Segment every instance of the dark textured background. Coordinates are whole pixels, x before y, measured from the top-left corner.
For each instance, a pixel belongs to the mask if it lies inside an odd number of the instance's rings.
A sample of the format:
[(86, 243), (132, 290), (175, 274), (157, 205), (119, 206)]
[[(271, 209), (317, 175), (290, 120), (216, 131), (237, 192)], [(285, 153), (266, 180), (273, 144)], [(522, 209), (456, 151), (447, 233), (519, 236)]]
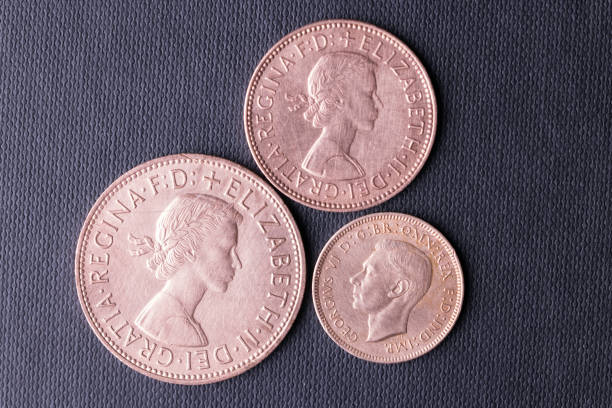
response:
[[(421, 406), (612, 406), (612, 185), (612, 49), (611, 2), (466, 2), (440, 1), (383, 3), (322, 1), (249, 5), (226, 1), (208, 4), (179, 1), (139, 5), (91, 1), (80, 5), (61, 1), (24, 3), (0, 1), (0, 110), (1, 160), (0, 303), (0, 406), (115, 407), (164, 406)], [(117, 361), (92, 334), (79, 305), (74, 282), (73, 261), (77, 237), (90, 206), (114, 179), (141, 162), (171, 153), (192, 152), (223, 156), (258, 172), (247, 146), (242, 125), (243, 98), (251, 74), (260, 58), (282, 36), (307, 23), (328, 18), (361, 19), (398, 35), (418, 55), (431, 76), (438, 99), (439, 126), (432, 154), (413, 184), (391, 200), (366, 212), (337, 214), (316, 211), (286, 200), (302, 231), (310, 271), (326, 240), (342, 225), (362, 214), (380, 211), (401, 211), (423, 218), (444, 233), (460, 255), (466, 282), (464, 306), (456, 327), (435, 350), (411, 362), (389, 366), (363, 362), (344, 352), (329, 339), (317, 321), (309, 287), (295, 325), (280, 346), (265, 361), (241, 376), (213, 385), (190, 387), (165, 384), (136, 373)]]

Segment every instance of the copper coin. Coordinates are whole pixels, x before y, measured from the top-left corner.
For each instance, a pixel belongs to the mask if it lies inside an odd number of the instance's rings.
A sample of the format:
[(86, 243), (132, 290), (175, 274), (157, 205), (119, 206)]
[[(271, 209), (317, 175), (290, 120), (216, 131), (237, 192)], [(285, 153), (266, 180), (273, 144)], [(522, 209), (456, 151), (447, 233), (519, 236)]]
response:
[(220, 381), (240, 374), (262, 361), (281, 341), (293, 323), (302, 300), (305, 283), (305, 257), (300, 234), (290, 213), (274, 190), (251, 172), (229, 161), (209, 156), (191, 154), (163, 157), (142, 164), (121, 176), (97, 199), (86, 220), (78, 241), (75, 264), (77, 289), (82, 308), (92, 329), (103, 344), (122, 362), (138, 372), (163, 381), (186, 384), (200, 384)]
[(331, 211), (351, 211), (364, 209), (384, 202), (398, 193), (412, 181), (424, 164), (431, 150), (434, 139), (437, 112), (433, 88), (424, 67), (410, 49), (393, 35), (374, 26), (356, 21), (330, 20), (307, 25), (285, 36), (265, 55), (252, 76), (245, 99), (244, 122), (248, 144), (258, 165), (267, 178), (282, 192), (298, 202), (314, 208)]
[(455, 252), (447, 240), (433, 227), (420, 219), (407, 215), (395, 213), (378, 213), (359, 218), (340, 229), (325, 246), (316, 264), (313, 280), (313, 297), (318, 317), (327, 334), (343, 349), (362, 359), (382, 363), (403, 362), (423, 355), (440, 343), (454, 325), (461, 308), (464, 290), (462, 270)]

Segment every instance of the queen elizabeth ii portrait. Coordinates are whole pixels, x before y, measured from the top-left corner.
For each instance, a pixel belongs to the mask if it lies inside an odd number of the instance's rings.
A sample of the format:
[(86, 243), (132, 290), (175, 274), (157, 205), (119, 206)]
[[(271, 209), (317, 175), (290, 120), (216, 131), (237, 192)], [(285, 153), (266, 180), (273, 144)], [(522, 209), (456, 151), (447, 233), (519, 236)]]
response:
[(322, 129), (320, 135), (311, 147), (302, 162), (302, 168), (314, 175), (331, 180), (349, 180), (364, 176), (365, 172), (361, 164), (349, 153), (358, 131), (369, 131), (373, 129), (382, 103), (376, 94), (375, 64), (366, 57), (356, 53), (346, 52), (334, 52), (321, 57), (313, 67), (308, 77), (308, 106), (303, 116), (313, 127)]
[(150, 299), (135, 319), (135, 323), (144, 333), (157, 340), (168, 344), (180, 346), (205, 346), (209, 343), (206, 333), (194, 316), (195, 309), (201, 302), (207, 291), (224, 293), (233, 279), (236, 269), (242, 266), (236, 250), (238, 235), (238, 225), (242, 219), (241, 215), (227, 202), (209, 195), (201, 194), (185, 194), (176, 198), (166, 207), (157, 220), (155, 239), (147, 236), (140, 238), (132, 234), (129, 239), (139, 247), (130, 253), (135, 256), (151, 254), (146, 266), (155, 273), (155, 278), (164, 282), (162, 289)]

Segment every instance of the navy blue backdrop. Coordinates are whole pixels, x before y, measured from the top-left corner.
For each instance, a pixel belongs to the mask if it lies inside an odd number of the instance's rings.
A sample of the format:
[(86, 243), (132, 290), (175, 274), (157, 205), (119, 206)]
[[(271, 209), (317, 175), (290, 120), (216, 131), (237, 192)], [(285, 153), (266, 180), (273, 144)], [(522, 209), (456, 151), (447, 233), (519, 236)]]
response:
[[(605, 407), (612, 406), (612, 207), (612, 78), (611, 1), (382, 2), (313, 0), (306, 2), (153, 2), (147, 6), (138, 2), (0, 1), (0, 199), (2, 227), (0, 233), (0, 368), (0, 406), (115, 407), (166, 406), (356, 406), (508, 406)], [(416, 215), (438, 228), (456, 248), (467, 280), (464, 306), (455, 328), (435, 350), (411, 362), (388, 366), (364, 362), (345, 353), (330, 340), (319, 325), (308, 286), (298, 319), (282, 344), (256, 368), (227, 382), (190, 388), (157, 382), (129, 369), (108, 353), (89, 328), (77, 300), (73, 268), (76, 241), (86, 213), (102, 191), (123, 172), (149, 159), (183, 151), (226, 157), (259, 173), (245, 140), (242, 122), (243, 101), (249, 78), (261, 57), (283, 35), (310, 22), (331, 18), (357, 19), (377, 25), (402, 39), (420, 58), (432, 78), (439, 107), (438, 131), (431, 156), (414, 182), (399, 195), (377, 207), (359, 213), (337, 214), (312, 210), (286, 199), (301, 229), (307, 254), (309, 286), (315, 259), (329, 237), (346, 222), (370, 212), (395, 211)]]

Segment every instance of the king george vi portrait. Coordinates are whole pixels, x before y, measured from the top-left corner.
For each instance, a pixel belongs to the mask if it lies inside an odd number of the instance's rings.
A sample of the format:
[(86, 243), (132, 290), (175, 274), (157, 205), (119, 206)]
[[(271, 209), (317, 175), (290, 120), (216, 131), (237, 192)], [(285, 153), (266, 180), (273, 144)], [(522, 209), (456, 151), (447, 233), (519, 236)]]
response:
[(432, 276), (432, 265), (428, 257), (421, 251), (409, 243), (399, 240), (385, 239), (376, 243), (374, 252), (366, 259), (360, 272), (350, 278), (353, 288), (353, 308), (368, 315), (368, 333), (367, 342), (378, 341), (394, 335), (406, 333), (410, 315), (414, 307), (423, 297), (430, 287)]
[(151, 255), (146, 265), (154, 272), (156, 279), (164, 282), (162, 289), (150, 299), (135, 319), (135, 323), (146, 335), (165, 343), (180, 346), (207, 346), (209, 341), (199, 322), (195, 320), (194, 313), (207, 291), (222, 293), (226, 291), (235, 274), (235, 270), (242, 267), (236, 248), (238, 237), (238, 225), (243, 217), (228, 203), (215, 197), (203, 194), (185, 194), (176, 198), (166, 207), (157, 220), (155, 239), (149, 237), (139, 238), (132, 234), (129, 239), (140, 247), (131, 253), (135, 256)]
[(314, 175), (331, 180), (348, 180), (366, 176), (362, 166), (355, 158), (350, 156), (350, 150), (358, 131), (372, 131), (382, 104), (376, 93), (377, 88), (374, 63), (363, 55), (347, 52), (335, 52), (320, 57), (308, 76), (308, 107), (302, 116), (314, 126), (321, 129), (321, 133), (309, 150), (302, 162), (302, 168)]

